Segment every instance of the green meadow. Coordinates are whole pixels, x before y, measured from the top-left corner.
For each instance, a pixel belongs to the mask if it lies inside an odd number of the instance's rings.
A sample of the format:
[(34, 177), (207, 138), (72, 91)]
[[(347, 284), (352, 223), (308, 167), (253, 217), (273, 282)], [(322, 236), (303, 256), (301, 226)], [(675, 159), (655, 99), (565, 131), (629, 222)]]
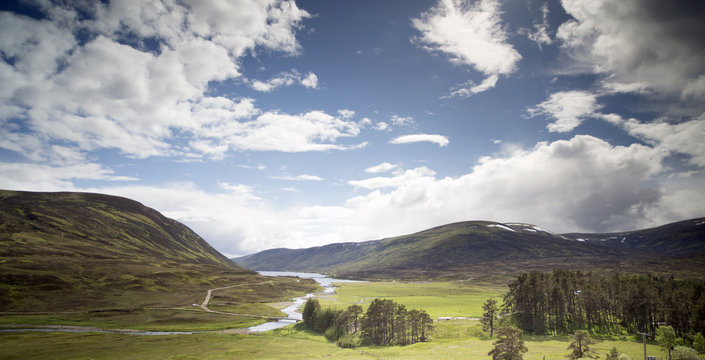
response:
[[(493, 340), (483, 333), (478, 320), (460, 320), (436, 321), (432, 341), (407, 346), (340, 348), (319, 334), (294, 328), (290, 326), (264, 333), (246, 335), (234, 333), (232, 329), (245, 327), (262, 321), (184, 310), (138, 312), (121, 317), (114, 314), (105, 317), (105, 322), (94, 316), (83, 319), (74, 315), (69, 317), (40, 315), (26, 316), (0, 316), (0, 323), (6, 327), (12, 324), (69, 324), (109, 328), (123, 327), (158, 330), (204, 330), (231, 329), (217, 332), (183, 335), (146, 336), (119, 334), (85, 333), (0, 332), (0, 359), (262, 359), (466, 359), (488, 359)], [(365, 283), (343, 283), (334, 294), (320, 299), (322, 305), (343, 308), (355, 303), (367, 304), (376, 297), (393, 299), (409, 308), (425, 309), (434, 318), (442, 316), (476, 318), (481, 316), (481, 305), (489, 298), (501, 299), (507, 289), (491, 285), (475, 285), (470, 282), (369, 282)], [(523, 358), (527, 360), (567, 359), (569, 337), (524, 336), (529, 351)], [(614, 346), (633, 359), (642, 359), (644, 345), (630, 337), (597, 337), (593, 348), (601, 359)], [(655, 356), (663, 355), (657, 346), (648, 344), (648, 354)], [(250, 308), (249, 310), (276, 313), (276, 310)]]

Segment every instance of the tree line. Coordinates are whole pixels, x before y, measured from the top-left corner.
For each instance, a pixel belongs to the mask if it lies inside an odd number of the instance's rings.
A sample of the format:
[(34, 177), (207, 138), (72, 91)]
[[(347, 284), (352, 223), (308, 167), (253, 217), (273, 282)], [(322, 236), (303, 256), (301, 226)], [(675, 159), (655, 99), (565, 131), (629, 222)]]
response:
[(585, 329), (591, 333), (608, 334), (619, 334), (626, 330), (630, 333), (644, 332), (654, 336), (659, 325), (671, 325), (678, 336), (687, 337), (705, 331), (705, 282), (701, 280), (681, 280), (670, 277), (616, 274), (609, 276), (598, 276), (591, 273), (558, 269), (551, 272), (533, 272), (522, 274), (509, 284), (509, 291), (505, 297), (502, 312), (510, 316), (520, 329), (530, 333), (562, 335)]
[(355, 347), (355, 336), (359, 336), (360, 343), (364, 345), (405, 345), (427, 341), (433, 328), (433, 321), (425, 311), (415, 309), (407, 310), (405, 306), (388, 299), (376, 299), (372, 301), (363, 315), (361, 305), (352, 305), (344, 310), (329, 308), (321, 308), (317, 299), (308, 299), (302, 312), (303, 326), (309, 329), (323, 333), (329, 340), (336, 341), (341, 347)]

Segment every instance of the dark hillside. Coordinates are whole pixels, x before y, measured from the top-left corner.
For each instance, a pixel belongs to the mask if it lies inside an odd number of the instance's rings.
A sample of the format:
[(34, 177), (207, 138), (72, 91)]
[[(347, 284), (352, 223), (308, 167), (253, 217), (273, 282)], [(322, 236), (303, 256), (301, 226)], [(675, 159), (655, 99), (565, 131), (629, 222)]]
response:
[(564, 234), (564, 236), (584, 242), (622, 249), (637, 249), (655, 253), (676, 256), (683, 256), (705, 254), (705, 218), (697, 218), (669, 224), (654, 228), (642, 230), (614, 233), (599, 233), (595, 234), (577, 233)]
[[(239, 266), (211, 247), (207, 242), (184, 225), (132, 200), (108, 195), (80, 193), (43, 193), (8, 191), (0, 191), (0, 307), (5, 311), (31, 311), (93, 309), (186, 305), (203, 300), (206, 289), (233, 284), (262, 282), (268, 280)], [(288, 294), (288, 290), (279, 291), (273, 286), (269, 291), (274, 298)]]

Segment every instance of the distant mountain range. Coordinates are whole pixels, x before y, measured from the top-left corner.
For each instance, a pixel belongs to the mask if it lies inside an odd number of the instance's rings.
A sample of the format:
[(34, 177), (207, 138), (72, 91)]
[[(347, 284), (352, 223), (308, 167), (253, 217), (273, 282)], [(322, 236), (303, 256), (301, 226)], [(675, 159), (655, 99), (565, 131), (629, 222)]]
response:
[[(186, 226), (132, 200), (109, 195), (82, 193), (39, 193), (0, 190), (0, 311), (28, 311), (130, 308), (145, 306), (159, 306), (188, 305), (204, 297), (206, 289), (243, 282), (261, 282), (265, 280), (252, 271), (242, 268), (214, 249), (203, 239)], [(280, 296), (287, 296), (286, 290), (282, 290)]]
[(477, 221), (460, 222), (437, 227), (409, 235), (356, 243), (340, 243), (304, 249), (273, 249), (233, 259), (242, 266), (256, 270), (278, 270), (324, 272), (341, 277), (373, 279), (464, 278), (470, 277), (481, 278), (501, 277), (529, 270), (550, 270), (554, 268), (567, 268), (603, 271), (673, 272), (686, 276), (705, 276), (705, 217), (675, 223), (652, 229), (608, 234), (556, 234), (530, 224)]

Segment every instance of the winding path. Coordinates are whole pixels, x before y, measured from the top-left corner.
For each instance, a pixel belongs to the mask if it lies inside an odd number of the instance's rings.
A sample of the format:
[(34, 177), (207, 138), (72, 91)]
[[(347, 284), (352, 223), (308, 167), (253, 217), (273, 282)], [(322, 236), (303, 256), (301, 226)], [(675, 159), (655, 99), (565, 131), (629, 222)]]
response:
[(216, 288), (207, 290), (206, 296), (202, 304), (199, 305), (202, 310), (209, 313), (221, 314), (226, 315), (239, 316), (259, 318), (279, 321), (282, 320), (297, 321), (297, 319), (290, 318), (284, 317), (276, 317), (259, 315), (249, 314), (243, 314), (227, 312), (217, 311), (212, 310), (208, 308), (208, 304), (211, 298), (213, 291), (222, 290), (237, 287), (248, 285), (260, 285), (272, 282), (270, 281), (265, 281), (258, 283), (248, 283), (232, 285), (224, 287)]

